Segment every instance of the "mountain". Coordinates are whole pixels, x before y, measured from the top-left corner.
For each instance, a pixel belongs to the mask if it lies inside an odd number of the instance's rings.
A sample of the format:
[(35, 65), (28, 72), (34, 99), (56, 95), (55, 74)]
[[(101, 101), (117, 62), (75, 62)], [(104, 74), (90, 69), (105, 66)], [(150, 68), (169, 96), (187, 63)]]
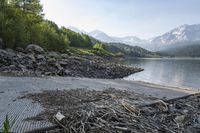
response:
[(110, 43), (114, 42), (117, 43), (121, 43), (133, 46), (142, 46), (147, 43), (147, 41), (139, 38), (135, 36), (120, 37), (116, 37), (110, 36), (102, 31), (98, 30), (95, 30), (90, 32), (86, 32), (78, 29), (79, 28), (74, 27), (70, 26), (72, 27), (67, 27), (70, 29), (75, 32), (80, 33), (84, 33), (90, 36), (103, 42)]
[(126, 56), (124, 57), (157, 57), (159, 56), (155, 53), (149, 51), (138, 46), (132, 46), (120, 43), (107, 43), (104, 45), (108, 46), (106, 48), (107, 51), (117, 54), (118, 53), (122, 53), (122, 54)]
[(168, 47), (175, 46), (180, 46), (180, 44), (187, 45), (188, 43), (188, 45), (192, 43), (200, 41), (200, 24), (195, 24), (197, 25), (183, 25), (176, 28), (162, 35), (149, 40), (148, 41), (150, 45), (148, 46), (150, 47), (146, 48), (155, 51), (160, 51), (166, 49), (168, 49)]
[(111, 37), (105, 33), (99, 30), (95, 30), (93, 31), (88, 33), (88, 35), (103, 42), (109, 42), (107, 43), (111, 42), (115, 42), (115, 39)]
[(143, 40), (135, 36), (120, 37), (116, 37), (110, 36), (103, 32), (98, 30), (94, 30), (94, 31), (88, 33), (88, 35), (89, 35), (101, 41), (109, 43), (121, 43), (133, 46), (140, 46), (146, 43), (146, 40)]
[[(182, 53), (178, 51), (181, 50), (185, 52), (185, 55), (189, 55), (193, 56), (192, 54), (187, 54), (185, 49), (189, 50), (188, 49), (190, 46), (193, 47), (188, 51), (190, 53), (190, 51), (198, 52), (200, 51), (192, 50), (191, 49), (196, 48), (197, 48), (200, 41), (200, 24), (189, 25), (185, 24), (185, 25), (180, 26), (171, 30), (172, 31), (167, 32), (162, 35), (152, 38), (147, 40), (141, 39), (135, 36), (119, 37), (114, 37), (110, 36), (105, 33), (101, 31), (97, 30), (91, 32), (87, 32), (88, 35), (101, 41), (109, 43), (113, 43), (118, 44), (116, 43), (122, 44), (126, 44), (132, 46), (139, 46), (150, 51), (158, 52), (162, 52), (165, 51), (165, 53), (169, 53), (171, 55), (176, 55), (175, 52), (174, 48), (175, 49), (177, 49), (176, 53)], [(170, 51), (174, 51), (174, 52), (170, 52)], [(195, 47), (194, 45), (195, 43)]]
[(183, 25), (176, 28), (160, 36), (153, 38), (155, 39), (150, 40), (150, 43), (153, 44), (162, 44), (166, 45), (169, 44), (173, 44), (183, 42), (200, 41), (200, 24), (196, 25)]
[(73, 26), (71, 26), (67, 27), (67, 28), (77, 33), (81, 33), (80, 34), (82, 33), (87, 34), (87, 32), (83, 30), (81, 30)]

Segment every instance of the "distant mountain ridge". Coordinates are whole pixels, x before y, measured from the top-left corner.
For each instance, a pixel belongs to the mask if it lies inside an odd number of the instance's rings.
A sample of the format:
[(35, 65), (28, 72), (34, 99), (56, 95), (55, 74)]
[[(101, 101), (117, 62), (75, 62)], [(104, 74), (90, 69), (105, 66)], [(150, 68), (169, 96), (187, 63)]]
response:
[(133, 46), (139, 46), (147, 43), (146, 40), (138, 38), (139, 37), (134, 36), (118, 37), (109, 36), (109, 35), (104, 32), (99, 30), (95, 30), (90, 32), (86, 32), (82, 30), (79, 30), (78, 28), (70, 26), (71, 27), (67, 27), (73, 31), (77, 32), (78, 33), (83, 33), (88, 35), (103, 42), (110, 43), (122, 43)]
[(149, 40), (149, 44), (146, 48), (150, 50), (157, 51), (158, 51), (162, 50), (167, 49), (172, 46), (180, 46), (180, 44), (187, 45), (194, 44), (192, 43), (199, 42), (200, 40), (200, 24), (195, 24), (197, 25), (183, 25), (176, 28), (162, 35)]
[[(126, 44), (132, 46), (139, 46), (145, 49), (152, 51), (169, 51), (169, 49), (183, 47), (179, 49), (181, 49), (184, 51), (183, 49), (187, 46), (193, 45), (193, 44), (197, 45), (199, 44), (200, 46), (200, 24), (189, 25), (185, 24), (186, 25), (179, 26), (159, 36), (149, 39), (141, 39), (135, 36), (119, 37), (114, 37), (110, 36), (103, 32), (99, 30), (95, 30), (91, 32), (84, 32), (84, 33), (97, 39), (104, 42), (111, 43), (121, 43)], [(83, 34), (83, 30), (78, 32), (82, 32)]]
[(194, 42), (192, 41), (200, 41), (200, 24), (192, 25), (185, 25), (187, 24), (180, 26), (160, 36), (156, 37), (151, 40), (148, 41), (152, 44), (169, 44), (171, 44), (183, 42), (190, 41)]
[(135, 36), (119, 37), (114, 37), (110, 36), (103, 32), (99, 30), (95, 30), (91, 32), (87, 32), (76, 29), (78, 28), (73, 27), (69, 27), (69, 29), (73, 30), (73, 31), (81, 33), (85, 33), (101, 41), (111, 43), (109, 42), (113, 42), (124, 43), (130, 45), (135, 46), (139, 44), (140, 46), (143, 44), (147, 44), (152, 45), (150, 44), (157, 46), (158, 44), (161, 45), (169, 45), (178, 43), (183, 42), (191, 42), (200, 41), (200, 24), (190, 25), (185, 24), (185, 25), (180, 26), (162, 35), (150, 39), (144, 40), (146, 39), (141, 39)]

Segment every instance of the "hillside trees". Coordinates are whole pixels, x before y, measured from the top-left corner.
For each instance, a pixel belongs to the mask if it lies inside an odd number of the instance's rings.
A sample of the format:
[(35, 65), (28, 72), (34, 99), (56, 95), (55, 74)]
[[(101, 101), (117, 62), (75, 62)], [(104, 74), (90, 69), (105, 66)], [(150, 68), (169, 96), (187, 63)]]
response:
[(63, 51), (69, 47), (69, 46), (74, 47), (91, 48), (92, 44), (89, 36), (84, 34), (79, 34), (72, 31), (63, 27), (59, 28), (54, 22), (48, 20), (44, 20), (43, 18), (42, 7), (39, 0), (1, 0), (0, 5), (0, 37), (7, 48), (11, 48), (15, 49), (17, 47), (27, 47), (25, 46), (31, 43), (40, 45), (47, 50), (62, 51)]
[(68, 37), (70, 41), (70, 44), (68, 44), (72, 47), (77, 47), (88, 48), (92, 48), (92, 44), (91, 40), (89, 36), (84, 34), (80, 34), (72, 31), (69, 29), (64, 28), (66, 27), (61, 27), (61, 34)]

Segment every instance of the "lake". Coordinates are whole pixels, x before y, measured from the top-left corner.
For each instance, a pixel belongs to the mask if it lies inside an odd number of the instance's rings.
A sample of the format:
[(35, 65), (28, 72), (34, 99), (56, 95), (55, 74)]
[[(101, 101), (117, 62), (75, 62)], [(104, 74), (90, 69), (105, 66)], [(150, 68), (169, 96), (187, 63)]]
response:
[(192, 58), (188, 59), (175, 58), (173, 59), (169, 58), (165, 58), (157, 59), (154, 58), (150, 59), (133, 59), (127, 60), (123, 62), (124, 64), (143, 68), (145, 69), (143, 72), (137, 73), (123, 79), (130, 80), (141, 81), (158, 84), (170, 86), (181, 87), (197, 89), (200, 89), (200, 60), (199, 58), (191, 59)]

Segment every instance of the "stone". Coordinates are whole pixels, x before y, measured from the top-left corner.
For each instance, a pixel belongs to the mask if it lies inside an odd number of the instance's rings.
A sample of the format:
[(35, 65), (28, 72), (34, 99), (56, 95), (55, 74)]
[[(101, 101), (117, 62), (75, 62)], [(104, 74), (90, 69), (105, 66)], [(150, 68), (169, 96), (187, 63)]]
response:
[(183, 122), (185, 119), (185, 115), (179, 115), (181, 116), (176, 116), (175, 119), (176, 122), (179, 123), (183, 123)]
[(16, 56), (16, 54), (14, 50), (10, 49), (6, 49), (7, 53), (7, 56), (10, 58), (14, 58), (12, 57)]
[(183, 109), (183, 113), (187, 114), (189, 111), (185, 109), (184, 111)]
[(40, 61), (45, 61), (47, 59), (42, 55), (38, 55), (37, 54), (36, 59)]
[(18, 67), (19, 68), (23, 71), (21, 72), (23, 72), (27, 71), (26, 66), (19, 64)]
[(105, 78), (109, 79), (118, 78), (122, 78), (138, 71), (137, 69), (130, 67), (126, 67), (126, 66), (109, 63), (104, 59), (94, 56), (69, 56), (66, 54), (62, 54), (58, 52), (49, 52), (45, 53), (43, 49), (37, 45), (31, 44), (32, 45), (28, 45), (25, 51), (21, 48), (17, 48), (17, 51), (11, 50), (13, 49), (8, 49), (4, 50), (0, 49), (0, 70), (4, 71), (5, 72), (10, 72), (14, 74), (29, 75), (34, 74), (34, 76), (36, 75), (41, 76), (41, 74), (45, 75), (58, 76), (70, 76), (96, 78)]
[(200, 125), (200, 115), (198, 115), (197, 117), (197, 121)]
[(7, 51), (0, 49), (0, 57), (2, 57), (2, 58), (6, 56), (7, 55)]
[(44, 49), (43, 48), (39, 46), (34, 44), (31, 44), (27, 46), (25, 50), (27, 52), (29, 52), (39, 54), (44, 54)]
[(48, 52), (48, 57), (56, 59), (59, 59), (61, 56), (56, 52), (55, 52), (51, 51), (53, 52)]
[(67, 60), (65, 61), (61, 61), (58, 63), (62, 66), (67, 66), (68, 64)]
[(61, 58), (66, 59), (70, 56), (67, 54), (61, 54)]

